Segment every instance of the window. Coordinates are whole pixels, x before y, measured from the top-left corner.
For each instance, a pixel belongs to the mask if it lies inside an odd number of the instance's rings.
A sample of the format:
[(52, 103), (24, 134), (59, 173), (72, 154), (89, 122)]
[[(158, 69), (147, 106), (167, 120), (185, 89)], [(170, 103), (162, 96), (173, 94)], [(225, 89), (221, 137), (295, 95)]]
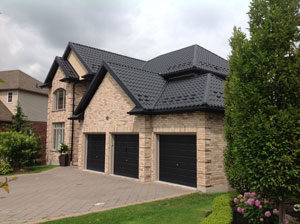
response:
[(57, 91), (56, 89), (55, 96), (55, 110), (61, 110), (65, 109), (65, 102), (66, 94), (64, 89), (58, 89)]
[(55, 150), (59, 149), (59, 145), (64, 142), (64, 123), (54, 123), (53, 126), (53, 147)]
[(8, 92), (8, 95), (7, 102), (12, 102), (13, 94), (13, 92)]

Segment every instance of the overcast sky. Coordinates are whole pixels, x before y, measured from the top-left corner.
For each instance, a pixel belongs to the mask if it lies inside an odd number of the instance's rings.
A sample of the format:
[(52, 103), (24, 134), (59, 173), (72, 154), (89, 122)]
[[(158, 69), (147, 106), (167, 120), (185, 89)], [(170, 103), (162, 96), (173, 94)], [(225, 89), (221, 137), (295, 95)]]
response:
[(41, 81), (45, 79), (55, 56), (61, 56), (69, 41), (75, 42), (142, 59), (148, 60), (158, 55), (182, 48), (193, 44), (197, 44), (225, 58), (230, 54), (229, 40), (234, 26), (242, 27), (244, 32), (248, 26), (248, 18), (247, 14), (250, 1), (246, 0), (122, 0), (87, 0), (83, 1), (78, 0), (0, 0), (0, 70), (20, 69)]

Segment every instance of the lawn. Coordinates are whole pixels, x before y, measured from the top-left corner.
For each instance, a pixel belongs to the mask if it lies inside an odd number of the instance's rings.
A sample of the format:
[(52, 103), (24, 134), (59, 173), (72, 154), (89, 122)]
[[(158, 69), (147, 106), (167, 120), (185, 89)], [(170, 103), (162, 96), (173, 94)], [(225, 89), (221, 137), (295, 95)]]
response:
[(14, 172), (9, 174), (1, 175), (0, 176), (10, 176), (23, 174), (27, 174), (38, 173), (58, 167), (57, 165), (41, 165), (37, 166), (33, 166), (24, 168), (24, 172)]
[(212, 202), (213, 199), (220, 194), (206, 194), (195, 193), (171, 199), (167, 199), (158, 201), (129, 206), (85, 215), (81, 216), (68, 218), (47, 222), (45, 223), (57, 224), (74, 223), (78, 224), (82, 223), (87, 224), (99, 223), (112, 224), (162, 224), (166, 223), (177, 224), (197, 224), (203, 219), (206, 213), (211, 210)]

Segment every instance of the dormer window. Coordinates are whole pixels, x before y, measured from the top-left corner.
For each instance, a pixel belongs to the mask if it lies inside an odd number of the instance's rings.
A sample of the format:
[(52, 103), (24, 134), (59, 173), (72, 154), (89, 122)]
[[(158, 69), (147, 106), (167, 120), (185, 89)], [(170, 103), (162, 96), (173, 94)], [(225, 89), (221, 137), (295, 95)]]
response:
[(66, 91), (63, 89), (59, 89), (55, 91), (55, 110), (64, 110), (65, 108)]
[(13, 92), (8, 92), (7, 98), (7, 102), (10, 103), (12, 102), (13, 96)]

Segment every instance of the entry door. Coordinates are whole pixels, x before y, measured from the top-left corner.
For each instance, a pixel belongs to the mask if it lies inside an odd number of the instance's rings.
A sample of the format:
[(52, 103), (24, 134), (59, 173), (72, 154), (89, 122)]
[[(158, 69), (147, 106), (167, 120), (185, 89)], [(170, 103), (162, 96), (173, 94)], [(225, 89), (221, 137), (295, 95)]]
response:
[(189, 186), (196, 187), (196, 135), (159, 135), (159, 142), (159, 180)]
[(92, 170), (104, 172), (105, 156), (105, 135), (103, 134), (89, 134), (88, 137), (87, 157), (87, 169)]
[(138, 178), (139, 154), (139, 136), (137, 135), (115, 135), (114, 138), (115, 151), (114, 152), (114, 174), (125, 176), (129, 177)]

